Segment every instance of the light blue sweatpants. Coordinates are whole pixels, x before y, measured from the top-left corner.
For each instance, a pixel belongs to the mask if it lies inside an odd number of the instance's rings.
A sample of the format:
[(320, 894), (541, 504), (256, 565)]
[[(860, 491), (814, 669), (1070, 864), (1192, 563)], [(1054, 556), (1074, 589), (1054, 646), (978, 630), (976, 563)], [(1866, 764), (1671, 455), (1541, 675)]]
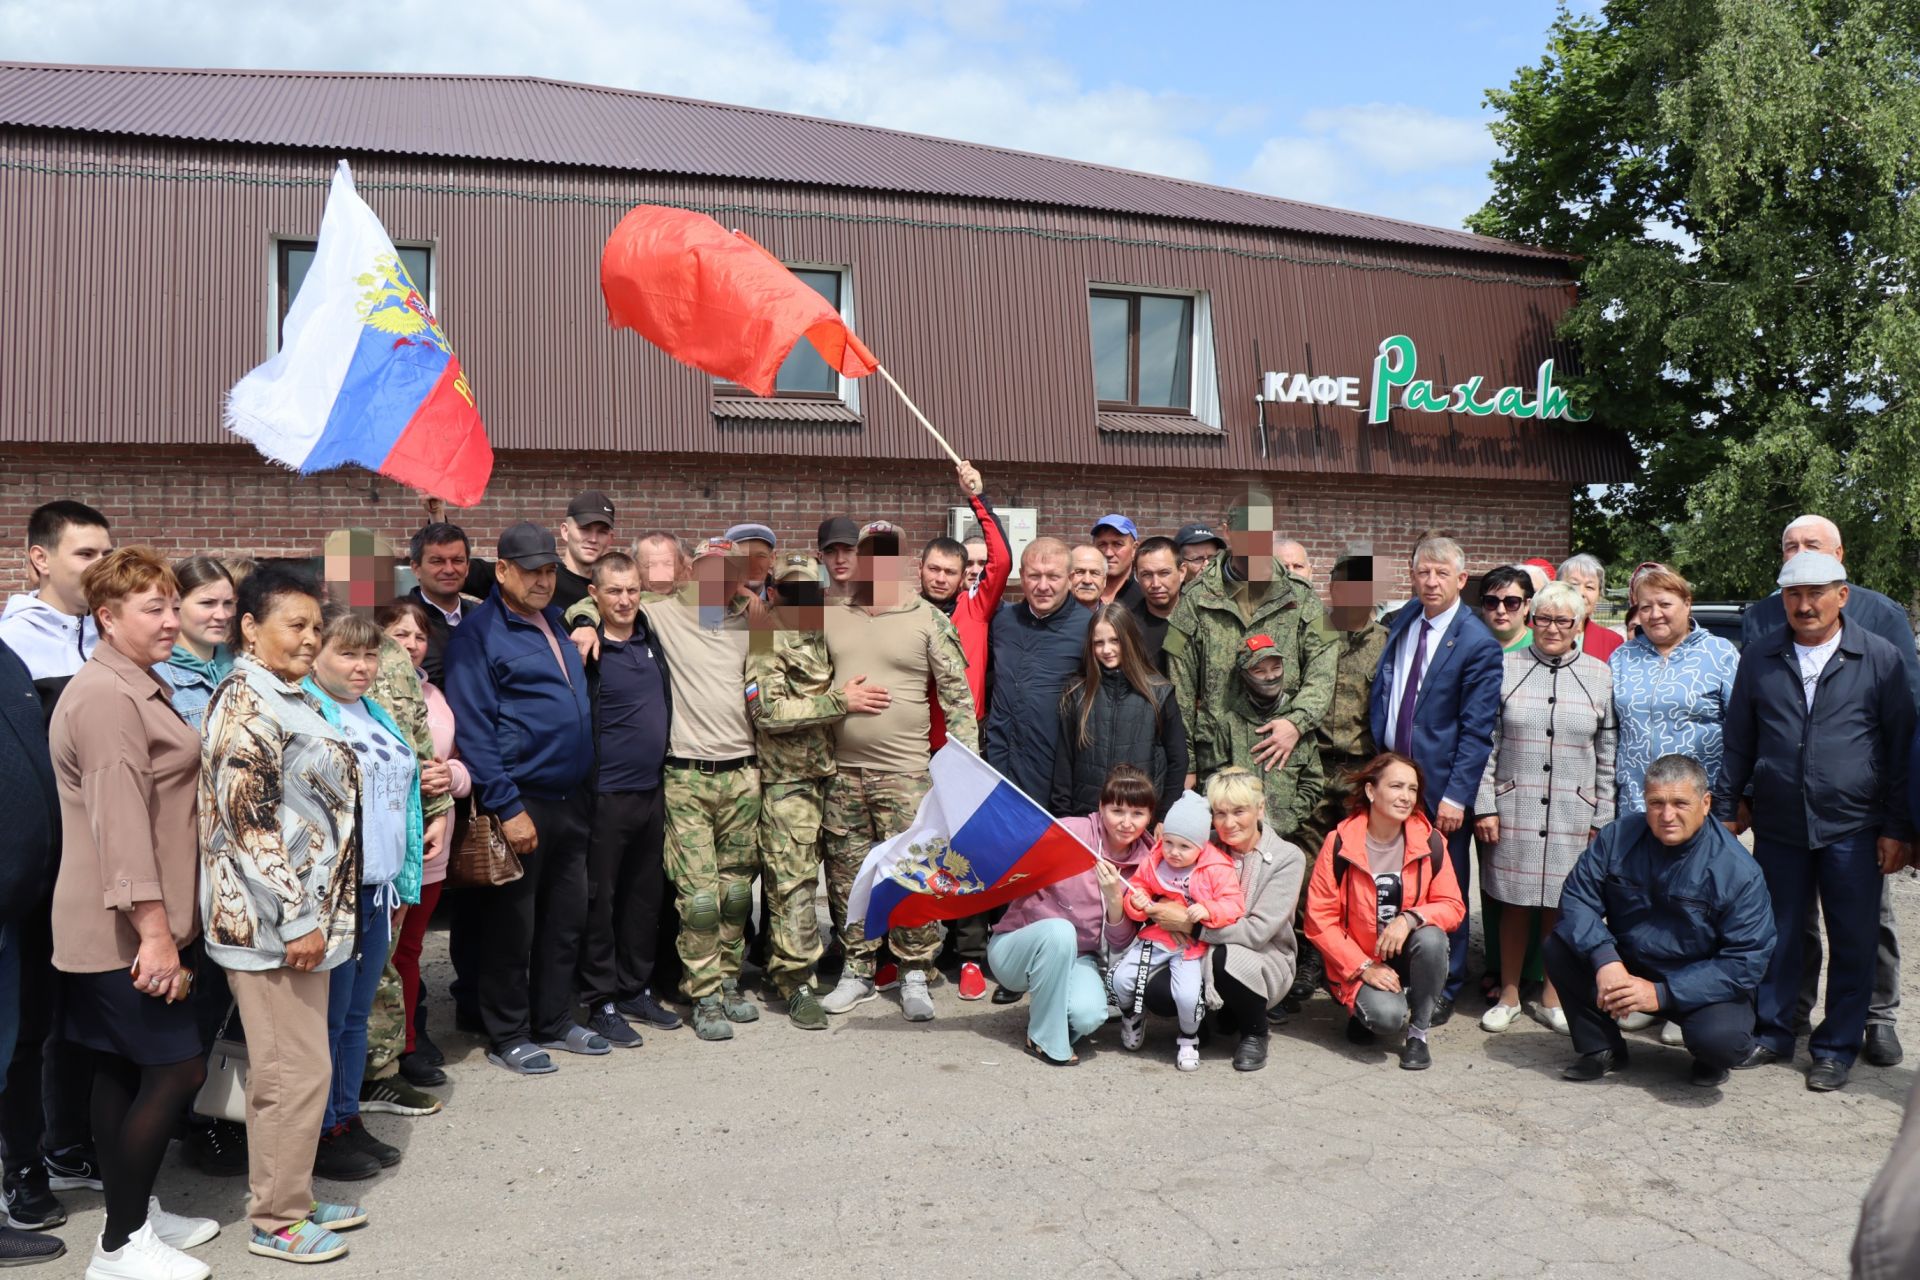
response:
[(1106, 1020), (1108, 1009), (1105, 987), (1093, 956), (1077, 954), (1077, 932), (1067, 919), (1053, 918), (1035, 922), (1010, 933), (993, 935), (987, 947), (987, 963), (998, 984), (1030, 995), (1028, 1037), (1051, 1059), (1062, 1062), (1072, 1056), (1072, 1043), (1091, 1034)]

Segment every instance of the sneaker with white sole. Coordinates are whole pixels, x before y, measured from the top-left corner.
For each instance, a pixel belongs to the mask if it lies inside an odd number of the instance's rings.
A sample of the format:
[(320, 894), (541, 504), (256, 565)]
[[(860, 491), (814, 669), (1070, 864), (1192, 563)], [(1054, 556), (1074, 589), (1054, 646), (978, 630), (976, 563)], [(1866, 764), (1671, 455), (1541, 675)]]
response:
[(442, 1099), (419, 1089), (398, 1074), (384, 1078), (363, 1080), (359, 1101), (359, 1110), (363, 1112), (409, 1116), (427, 1116), (439, 1112), (444, 1104)]
[(1663, 1045), (1676, 1047), (1684, 1045), (1684, 1037), (1682, 1025), (1676, 1021), (1667, 1020), (1662, 1027), (1659, 1038)]
[(248, 1251), (257, 1255), (298, 1263), (321, 1263), (346, 1255), (348, 1251), (348, 1244), (332, 1231), (317, 1225), (308, 1218), (271, 1234), (251, 1227)]
[(1144, 1028), (1145, 1024), (1144, 1016), (1128, 1014), (1120, 1017), (1120, 1033), (1122, 1047), (1129, 1051), (1138, 1051), (1143, 1047), (1145, 1038)]
[(1479, 1024), (1483, 1031), (1490, 1033), (1500, 1033), (1508, 1030), (1521, 1012), (1520, 1006), (1497, 1003), (1484, 1012)]
[(906, 1020), (914, 1022), (932, 1021), (936, 1015), (931, 998), (927, 975), (920, 971), (906, 972), (902, 977), (900, 988), (900, 998), (903, 1014)]
[(1656, 1015), (1643, 1012), (1633, 1012), (1616, 1019), (1617, 1023), (1623, 1031), (1633, 1032), (1643, 1030), (1651, 1026), (1658, 1020)]
[(1196, 1040), (1182, 1037), (1177, 1047), (1176, 1066), (1180, 1072), (1197, 1072), (1200, 1062)]
[(149, 1222), (133, 1233), (120, 1249), (109, 1252), (103, 1248), (101, 1238), (97, 1237), (91, 1260), (85, 1272), (85, 1280), (207, 1280), (211, 1275), (211, 1267), (160, 1240)]
[(820, 1000), (820, 1007), (829, 1014), (835, 1015), (844, 1014), (860, 1003), (877, 998), (878, 994), (873, 980), (853, 974), (845, 974), (839, 980), (833, 990)]
[(49, 1186), (54, 1191), (87, 1189), (95, 1191), (105, 1191), (97, 1159), (91, 1145), (77, 1144), (66, 1148), (47, 1152), (42, 1159), (49, 1176)]
[(176, 1215), (163, 1209), (157, 1197), (150, 1197), (147, 1224), (164, 1243), (177, 1250), (185, 1250), (198, 1247), (212, 1240), (219, 1234), (220, 1226), (217, 1220)]

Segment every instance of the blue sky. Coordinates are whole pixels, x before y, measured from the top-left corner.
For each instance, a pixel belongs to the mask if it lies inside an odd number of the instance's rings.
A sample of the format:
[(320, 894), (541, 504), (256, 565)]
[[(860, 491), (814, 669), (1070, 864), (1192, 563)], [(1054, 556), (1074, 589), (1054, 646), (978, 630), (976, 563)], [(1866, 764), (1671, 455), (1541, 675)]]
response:
[(1493, 149), (1481, 96), (1540, 55), (1554, 6), (1547, 0), (1464, 0), (1151, 4), (1134, 0), (589, 0), (342, 0), (323, 5), (227, 0), (0, 0), (0, 58), (103, 63), (536, 74), (804, 112), (1131, 167), (1451, 226), (1483, 201)]

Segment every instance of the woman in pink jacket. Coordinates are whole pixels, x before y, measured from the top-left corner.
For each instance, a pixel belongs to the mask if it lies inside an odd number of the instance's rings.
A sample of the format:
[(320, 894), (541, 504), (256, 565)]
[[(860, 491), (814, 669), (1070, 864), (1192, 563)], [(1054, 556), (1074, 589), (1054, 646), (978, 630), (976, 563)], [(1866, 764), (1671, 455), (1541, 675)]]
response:
[[(427, 929), (444, 887), (453, 840), (449, 839), (424, 863), (419, 904), (406, 908), (390, 959), (400, 979), (405, 1006), (405, 1048), (398, 1064), (402, 1075), (418, 1089), (447, 1083), (441, 1067), (417, 1053), (416, 1013), (421, 992), (420, 957)], [(446, 765), (446, 777), (443, 784), (456, 799), (469, 796), (472, 781), (465, 767), (454, 755), (454, 716), (440, 689), (428, 682), (423, 666), (428, 646), (428, 620), (422, 606), (413, 600), (400, 600), (376, 610), (376, 623), (387, 636), (404, 648), (416, 668), (426, 700), (435, 760)], [(435, 796), (436, 771), (429, 769), (422, 772), (422, 794)]]
[(1100, 856), (1091, 869), (1012, 902), (993, 929), (987, 951), (988, 966), (997, 982), (1010, 991), (1032, 994), (1025, 1051), (1051, 1065), (1077, 1065), (1072, 1044), (1094, 1032), (1108, 1016), (1107, 994), (1099, 960), (1103, 949), (1115, 955), (1131, 943), (1135, 928), (1122, 909), (1127, 880), (1151, 849), (1151, 827), (1157, 795), (1148, 777), (1134, 766), (1117, 764), (1107, 778), (1096, 814), (1061, 819), (1061, 824)]

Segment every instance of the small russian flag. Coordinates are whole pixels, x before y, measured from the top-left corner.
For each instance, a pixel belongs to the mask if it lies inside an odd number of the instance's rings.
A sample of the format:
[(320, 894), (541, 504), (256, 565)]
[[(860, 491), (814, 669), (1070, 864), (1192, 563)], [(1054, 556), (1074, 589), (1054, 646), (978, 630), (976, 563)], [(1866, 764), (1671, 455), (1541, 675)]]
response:
[(227, 397), (225, 424), (270, 458), (306, 475), (355, 463), (461, 507), (475, 505), (485, 492), (494, 458), (469, 382), (436, 318), (408, 275), (379, 219), (358, 196), (345, 159), (335, 172), (312, 265), (289, 310), (280, 351), (239, 380)]
[(1098, 855), (962, 743), (951, 739), (931, 758), (932, 787), (920, 805), (913, 825), (905, 832), (871, 849), (849, 893), (848, 918), (865, 920), (867, 938), (881, 937), (890, 929), (974, 915), (1091, 869)]

